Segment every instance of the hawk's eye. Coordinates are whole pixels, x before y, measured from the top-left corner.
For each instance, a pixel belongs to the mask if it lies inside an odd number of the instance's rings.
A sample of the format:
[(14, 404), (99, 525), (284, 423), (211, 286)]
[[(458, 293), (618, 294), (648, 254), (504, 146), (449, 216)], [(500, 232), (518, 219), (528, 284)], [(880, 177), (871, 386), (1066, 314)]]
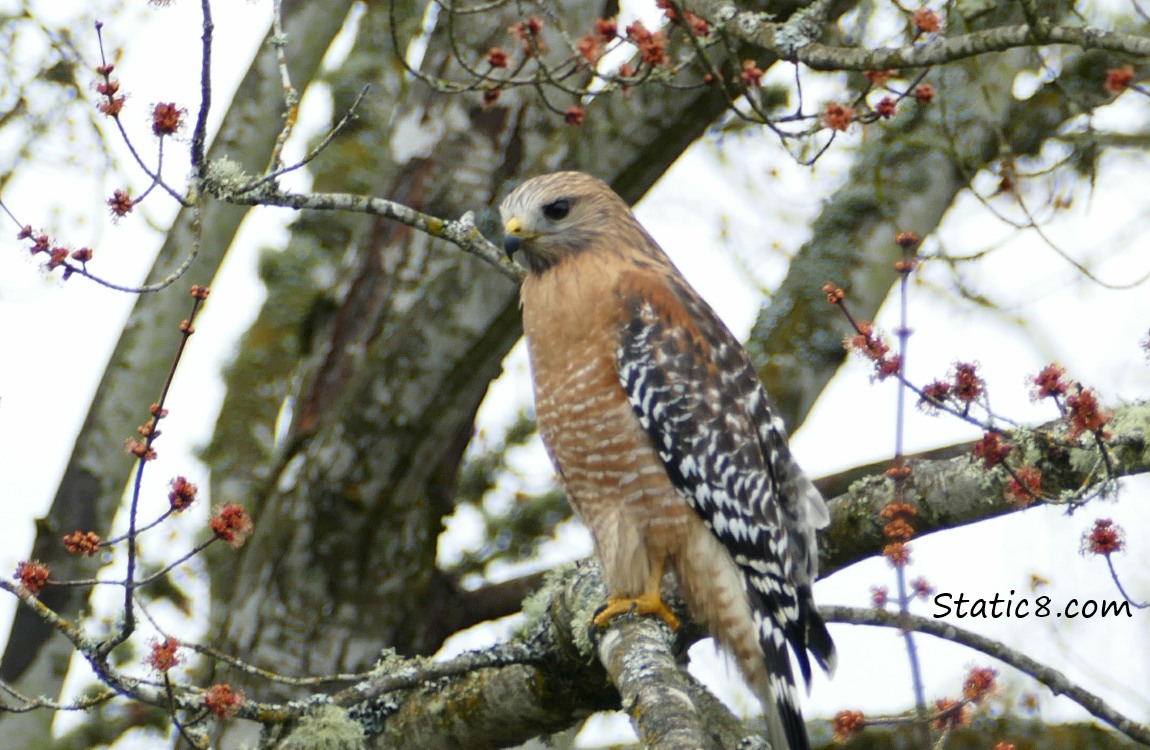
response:
[(570, 208), (570, 201), (567, 199), (559, 199), (543, 206), (542, 210), (545, 217), (551, 220), (560, 220), (568, 215)]

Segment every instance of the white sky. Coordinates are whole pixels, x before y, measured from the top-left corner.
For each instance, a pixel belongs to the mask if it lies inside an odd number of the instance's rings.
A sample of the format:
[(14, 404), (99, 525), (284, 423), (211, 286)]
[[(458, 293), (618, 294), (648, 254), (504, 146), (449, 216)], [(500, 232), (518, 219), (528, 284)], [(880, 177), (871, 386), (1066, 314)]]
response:
[[(947, 285), (944, 269), (928, 265), (921, 274), (935, 285), (912, 288), (909, 376), (920, 383), (943, 376), (955, 359), (979, 361), (997, 410), (1022, 422), (1050, 420), (1052, 411), (1029, 401), (1026, 378), (1054, 359), (1099, 392), (1105, 404), (1129, 403), (1150, 394), (1150, 370), (1138, 346), (1150, 327), (1147, 288), (1112, 292), (1084, 282), (1033, 234), (1016, 235), (967, 195), (948, 215), (938, 235), (950, 253), (971, 252), (1009, 239), (1003, 250), (964, 271), (965, 281), (1029, 324), (1023, 328), (931, 290)], [(133, 299), (77, 279), (45, 278), (8, 230), (0, 235), (0, 485), (4, 489), (0, 533), (0, 572), (13, 570), (29, 549), (37, 516), (46, 512), (91, 395)], [(639, 217), (736, 333), (744, 337), (763, 298), (755, 281), (773, 287), (785, 269), (785, 256), (799, 249), (822, 202), (845, 178), (850, 149), (837, 147), (813, 171), (796, 167), (769, 137), (699, 144), (683, 156), (637, 208)], [(1118, 597), (1101, 561), (1077, 555), (1080, 534), (1098, 517), (1110, 517), (1127, 527), (1130, 552), (1115, 559), (1130, 592), (1150, 600), (1147, 479), (1125, 481), (1119, 498), (1068, 516), (1046, 507), (915, 541), (910, 577), (925, 576), (939, 590), (979, 597), (1026, 595), (1032, 573), (1052, 581), (1044, 593), (1056, 600)], [(206, 487), (206, 471), (191, 454), (208, 440), (222, 394), (219, 372), (263, 298), (254, 267), (259, 248), (281, 242), (290, 212), (266, 209), (246, 221), (213, 292), (173, 391), (170, 417), (148, 487), (151, 508), (163, 507), (168, 477), (182, 472)], [(1140, 722), (1150, 720), (1150, 629), (1144, 612), (1129, 620), (1014, 619), (960, 624), (1002, 640), (1058, 668)], [(159, 240), (139, 219), (110, 224), (103, 201), (121, 181), (81, 174), (94, 165), (80, 157), (80, 169), (23, 174), (2, 196), (22, 221), (96, 250), (95, 269), (116, 281), (133, 282), (148, 268)], [(1076, 184), (1073, 204), (1051, 227), (1050, 235), (1104, 279), (1123, 284), (1150, 271), (1145, 157), (1126, 152), (1104, 160), (1093, 192)], [(150, 66), (150, 59), (198, 59), (198, 3), (182, 2), (163, 10), (143, 9), (104, 30), (110, 48), (129, 43), (118, 71), (130, 95), (127, 119), (146, 151), (146, 112), (152, 102), (173, 100), (194, 109), (197, 66)], [(893, 446), (893, 385), (871, 385), (867, 368), (857, 362), (842, 369), (792, 442), (807, 471), (816, 476), (889, 456)], [(841, 665), (833, 682), (817, 677), (805, 714), (826, 717), (843, 707), (873, 712), (906, 708), (911, 700), (905, 653), (893, 630), (834, 627)], [(215, 116), (219, 117), (264, 30), (271, 11), (266, 2), (216, 4)], [(959, 693), (966, 667), (989, 659), (920, 635), (921, 656), (930, 699)], [(491, 391), (479, 423), (495, 436), (509, 417), (531, 403), (522, 344), (509, 357), (507, 374)], [(867, 605), (871, 585), (893, 586), (893, 574), (883, 561), (871, 561), (836, 574), (815, 588), (819, 602)], [(916, 451), (978, 436), (961, 422), (910, 412), (907, 422), (908, 450)], [(1004, 670), (1010, 689), (1036, 693), (1045, 717), (1059, 720), (1083, 715), (1068, 702)], [(570, 524), (544, 549), (544, 560), (573, 559), (590, 552), (586, 533)], [(538, 443), (513, 456), (521, 481), (538, 488), (550, 475)], [(1098, 126), (1146, 121), (1145, 99), (1129, 95), (1098, 117)], [(712, 666), (704, 669), (726, 699), (745, 712), (757, 711), (747, 693)], [(441, 556), (474, 539), (477, 529), (465, 513), (453, 522)], [(329, 105), (321, 93), (307, 102), (309, 127), (323, 122)], [(174, 212), (169, 201), (148, 200), (155, 224), (166, 226)], [(454, 639), (448, 649), (459, 649), (505, 629), (506, 624)], [(7, 632), (15, 601), (0, 597), (0, 631)], [(75, 41), (90, 61), (96, 61), (94, 41), (78, 31)], [(877, 322), (892, 329), (896, 306), (888, 304)], [(739, 257), (716, 250), (721, 230)], [(186, 525), (202, 523), (206, 502)], [(1041, 182), (1028, 197), (1041, 206)], [(997, 198), (994, 208), (1009, 214), (1009, 203)], [(700, 663), (710, 648), (695, 648)], [(588, 743), (606, 735), (587, 732)]]

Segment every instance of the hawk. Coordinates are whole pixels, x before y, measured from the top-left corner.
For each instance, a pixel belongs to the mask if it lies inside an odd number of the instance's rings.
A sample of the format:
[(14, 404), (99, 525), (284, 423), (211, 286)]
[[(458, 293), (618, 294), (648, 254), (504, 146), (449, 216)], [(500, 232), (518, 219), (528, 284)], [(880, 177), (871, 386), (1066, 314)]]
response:
[(722, 649), (732, 654), (763, 705), (772, 745), (797, 750), (809, 748), (787, 647), (791, 646), (805, 681), (811, 680), (809, 652), (824, 670), (833, 672), (836, 650), (813, 601), (811, 587), (817, 575), (816, 530), (830, 521), (823, 498), (792, 458), (783, 425), (744, 349), (631, 213), (627, 204), (602, 181), (579, 172), (559, 172), (530, 179), (511, 192), (499, 207), (505, 230), (505, 250), (529, 269), (520, 291), (523, 321), (531, 362), (538, 426), (572, 506), (592, 534), (608, 591), (608, 601), (593, 622), (601, 626), (623, 611), (656, 614), (675, 630), (679, 622), (660, 599), (663, 574), (672, 571), (694, 617), (705, 620)]

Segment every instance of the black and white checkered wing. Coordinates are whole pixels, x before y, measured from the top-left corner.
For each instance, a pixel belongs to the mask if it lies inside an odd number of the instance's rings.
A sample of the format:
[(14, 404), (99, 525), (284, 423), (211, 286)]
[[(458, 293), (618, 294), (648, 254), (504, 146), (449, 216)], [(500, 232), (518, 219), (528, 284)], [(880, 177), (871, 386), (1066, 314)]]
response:
[(764, 389), (742, 347), (709, 307), (685, 283), (673, 278), (670, 286), (630, 284), (624, 297), (630, 318), (624, 323), (617, 355), (619, 379), (641, 425), (649, 435), (672, 482), (728, 552), (741, 573), (770, 682), (771, 697), (792, 750), (807, 746), (786, 644), (791, 645), (805, 680), (810, 681), (809, 650), (824, 669), (833, 668), (835, 649), (811, 599), (811, 585), (818, 573), (815, 531), (828, 523), (827, 508), (818, 492), (791, 457), (781, 419), (774, 414)]

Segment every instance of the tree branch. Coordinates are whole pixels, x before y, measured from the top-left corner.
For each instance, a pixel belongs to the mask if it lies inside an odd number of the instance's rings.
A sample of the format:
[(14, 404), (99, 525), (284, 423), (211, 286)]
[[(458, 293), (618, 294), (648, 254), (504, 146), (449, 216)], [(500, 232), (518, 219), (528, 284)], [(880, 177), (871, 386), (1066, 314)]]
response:
[[(1073, 495), (1112, 479), (1150, 471), (1150, 402), (1115, 408), (1110, 446), (1114, 467), (1114, 477), (1105, 476), (1097, 448), (1084, 442), (1067, 450), (1065, 442), (1054, 439), (1063, 423), (1054, 422), (1032, 430), (1018, 430), (1009, 435), (1018, 455), (1025, 455), (1026, 461), (1042, 471), (1044, 495), (1054, 498)], [(908, 460), (913, 472), (906, 489), (906, 499), (917, 507), (914, 527), (918, 536), (1021, 510), (1004, 496), (1003, 490), (1009, 478), (1002, 470), (988, 471), (966, 455), (944, 460)], [(857, 481), (850, 489), (830, 502), (832, 523), (820, 536), (821, 568), (823, 576), (878, 553), (886, 542), (879, 510), (894, 499), (893, 482), (879, 474)]]
[(627, 712), (643, 746), (668, 750), (699, 750), (716, 746), (706, 737), (700, 713), (688, 688), (687, 681), (670, 650), (671, 640), (667, 626), (656, 618), (628, 616), (616, 617), (601, 636), (598, 649), (599, 657), (620, 694), (623, 710)]
[[(401, 695), (371, 689), (357, 693), (364, 702), (351, 711), (372, 735), (372, 748), (500, 748), (568, 728), (593, 711), (622, 707), (630, 714), (644, 748), (755, 748), (761, 740), (681, 668), (676, 657), (706, 633), (688, 618), (675, 636), (653, 618), (624, 616), (614, 619), (596, 646), (587, 627), (606, 593), (597, 561), (587, 559), (554, 574), (541, 591), (523, 605), (529, 619), (511, 644), (493, 646), (491, 651), (512, 650), (518, 663), (484, 668), (435, 680), (424, 680), (417, 688)], [(669, 588), (663, 593), (676, 614), (689, 617), (683, 601)]]
[(400, 203), (376, 197), (343, 193), (288, 193), (272, 190), (234, 193), (228, 188), (238, 176), (225, 174), (221, 176), (221, 170), (209, 171), (209, 181), (206, 187), (219, 199), (236, 205), (257, 206), (276, 206), (302, 210), (342, 211), (372, 215), (388, 218), (454, 244), (463, 251), (481, 258), (510, 280), (520, 282), (525, 274), (523, 270), (506, 259), (502, 251), (482, 235), (475, 227), (474, 216), (470, 211), (457, 220), (445, 220), (416, 210)]
[[(614, 619), (601, 634), (591, 628), (591, 617), (607, 596), (597, 561), (582, 564), (563, 586), (548, 609), (560, 628), (570, 628), (571, 641), (581, 649), (590, 647), (620, 695), (620, 706), (629, 716), (643, 747), (661, 750), (693, 750), (730, 748), (761, 739), (748, 731), (725, 707), (692, 679), (680, 663), (688, 646), (707, 634), (690, 617), (689, 612), (674, 587), (666, 588), (663, 595), (686, 625), (673, 635), (662, 621), (649, 617), (622, 616)], [(598, 644), (592, 644), (590, 638), (598, 636)]]
[(792, 29), (788, 23), (771, 23), (763, 14), (752, 12), (736, 12), (734, 6), (722, 0), (701, 0), (689, 4), (694, 11), (738, 40), (761, 48), (792, 62), (798, 62), (816, 70), (857, 71), (918, 68), (951, 63), (990, 53), (1049, 44), (1068, 44), (1087, 50), (1095, 49), (1141, 57), (1150, 57), (1150, 37), (1116, 32), (1086, 26), (1021, 24), (984, 29), (895, 48), (862, 49), (832, 46), (816, 42), (794, 44)]
[(842, 606), (819, 607), (825, 621), (913, 630), (966, 646), (991, 656), (1023, 672), (1044, 684), (1056, 695), (1064, 695), (1081, 706), (1094, 716), (1110, 724), (1135, 741), (1150, 745), (1150, 726), (1136, 722), (1120, 713), (1101, 698), (1071, 681), (1059, 671), (1046, 666), (998, 641), (961, 628), (945, 621), (926, 618), (908, 613), (888, 612), (884, 610), (854, 608)]

